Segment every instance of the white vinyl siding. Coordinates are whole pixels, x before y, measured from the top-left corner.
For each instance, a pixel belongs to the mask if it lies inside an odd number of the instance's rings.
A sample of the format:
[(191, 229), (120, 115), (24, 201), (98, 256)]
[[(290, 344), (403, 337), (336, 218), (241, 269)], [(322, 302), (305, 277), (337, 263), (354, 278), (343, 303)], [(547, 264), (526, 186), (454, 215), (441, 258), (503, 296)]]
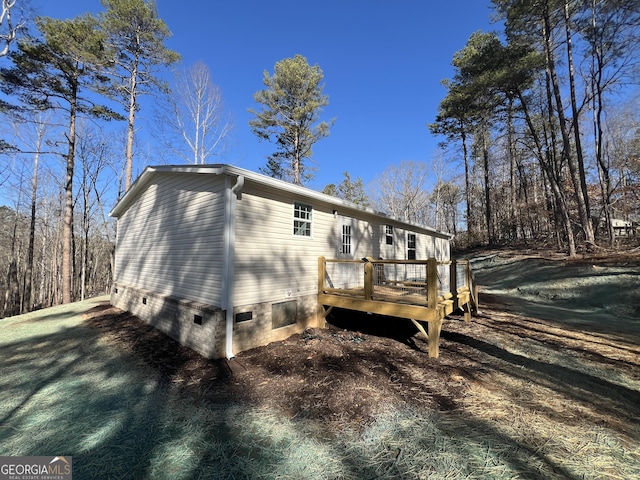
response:
[[(237, 202), (235, 257), (235, 272), (234, 305), (241, 305), (284, 300), (288, 291), (294, 296), (317, 293), (317, 256), (335, 256), (338, 246), (338, 239), (333, 237), (335, 219), (330, 211), (304, 199), (293, 198), (289, 193), (265, 188), (261, 185), (245, 184), (242, 199)], [(292, 235), (292, 215), (295, 201), (313, 207), (313, 237)]]
[[(290, 293), (293, 297), (317, 293), (317, 261), (319, 256), (330, 258), (341, 258), (345, 240), (343, 227), (347, 218), (351, 229), (351, 253), (348, 257), (357, 259), (367, 256), (389, 259), (406, 259), (407, 232), (416, 235), (416, 258), (423, 260), (434, 253), (439, 260), (448, 259), (448, 250), (446, 256), (434, 251), (434, 242), (448, 245), (448, 238), (438, 238), (417, 228), (414, 232), (403, 228), (401, 223), (394, 223), (394, 245), (386, 245), (386, 227), (389, 221), (368, 213), (355, 210), (334, 215), (335, 206), (296, 197), (289, 193), (246, 182), (242, 198), (237, 202), (235, 284), (234, 305), (239, 306), (263, 302), (284, 301)], [(313, 238), (291, 235), (292, 212), (297, 201), (313, 207)]]
[(156, 176), (156, 182), (150, 185), (118, 221), (118, 242), (116, 251), (115, 282), (137, 288), (214, 305), (220, 305), (222, 265), (222, 245), (224, 217), (224, 177), (209, 175), (176, 175), (165, 174)]
[[(435, 258), (438, 260), (449, 260), (450, 256), (449, 245), (449, 239), (441, 234), (433, 233), (422, 231), (418, 228), (410, 229), (398, 221), (397, 223), (381, 223), (378, 229), (380, 237), (379, 246), (379, 257), (386, 259), (407, 259), (409, 246), (407, 241), (409, 233), (415, 235), (415, 251), (417, 260), (424, 260), (428, 258)], [(387, 244), (387, 236), (390, 230), (393, 232), (393, 244)]]
[[(236, 204), (236, 213), (233, 305), (238, 307), (266, 302), (277, 303), (317, 293), (317, 273), (318, 257), (359, 259), (368, 256), (387, 259), (406, 259), (407, 233), (416, 234), (416, 259), (425, 259), (433, 255), (440, 260), (449, 259), (449, 240), (447, 236), (339, 203), (311, 191), (307, 197), (303, 189), (275, 185), (270, 180), (252, 179), (253, 174), (247, 172), (240, 198), (231, 197)], [(172, 172), (157, 172), (126, 209), (119, 215), (114, 281), (119, 284), (216, 306), (222, 295), (223, 236), (225, 231), (224, 200), (225, 175)], [(311, 236), (295, 235), (292, 229), (296, 203), (310, 207)], [(387, 224), (393, 228), (393, 245), (386, 245)], [(342, 255), (347, 237), (350, 242), (350, 255)], [(350, 225), (350, 235), (344, 237), (343, 225)]]

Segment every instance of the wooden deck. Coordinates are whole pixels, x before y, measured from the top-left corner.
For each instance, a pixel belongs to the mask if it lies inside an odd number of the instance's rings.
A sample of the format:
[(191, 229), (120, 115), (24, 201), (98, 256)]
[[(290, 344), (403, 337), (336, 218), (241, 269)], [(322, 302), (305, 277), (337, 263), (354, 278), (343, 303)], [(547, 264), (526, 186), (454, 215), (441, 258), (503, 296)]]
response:
[(477, 288), (468, 260), (439, 262), (432, 258), (425, 260), (375, 260), (369, 257), (357, 260), (328, 259), (321, 256), (318, 260), (318, 296), (319, 314), (324, 317), (335, 307), (409, 319), (428, 338), (429, 356), (435, 358), (439, 357), (439, 339), (443, 321), (446, 316), (457, 310), (464, 311), (465, 321), (470, 322), (472, 313), (477, 312), (478, 300)]

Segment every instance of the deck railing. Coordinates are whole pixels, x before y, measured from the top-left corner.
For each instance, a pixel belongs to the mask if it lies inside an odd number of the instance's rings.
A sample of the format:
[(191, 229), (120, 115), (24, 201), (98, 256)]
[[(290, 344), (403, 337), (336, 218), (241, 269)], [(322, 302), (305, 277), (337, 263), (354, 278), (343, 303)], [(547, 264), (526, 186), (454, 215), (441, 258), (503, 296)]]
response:
[(453, 309), (462, 308), (466, 305), (471, 304), (466, 311), (477, 306), (477, 291), (469, 260), (438, 261), (434, 258), (423, 260), (384, 260), (367, 257), (357, 260), (320, 258), (318, 264), (318, 293), (347, 296), (360, 299), (419, 305), (434, 309), (446, 302), (453, 302)]
[[(464, 309), (465, 321), (471, 321), (471, 312), (477, 309), (477, 290), (468, 260), (438, 261), (434, 258), (423, 260), (375, 260), (369, 256), (360, 260), (330, 259), (318, 257), (318, 301), (319, 313), (324, 317), (335, 307), (374, 313), (394, 317), (410, 319), (418, 329), (428, 340), (429, 357), (437, 358), (439, 354), (439, 337), (444, 317), (458, 309)], [(426, 321), (427, 329), (423, 328)]]
[(473, 271), (471, 267), (470, 259), (461, 259), (459, 260), (454, 260), (457, 269), (462, 269), (456, 271), (456, 277), (459, 283), (455, 284), (460, 297), (461, 293), (468, 293), (470, 302), (470, 307), (473, 312), (477, 311), (479, 303), (478, 302), (478, 288)]

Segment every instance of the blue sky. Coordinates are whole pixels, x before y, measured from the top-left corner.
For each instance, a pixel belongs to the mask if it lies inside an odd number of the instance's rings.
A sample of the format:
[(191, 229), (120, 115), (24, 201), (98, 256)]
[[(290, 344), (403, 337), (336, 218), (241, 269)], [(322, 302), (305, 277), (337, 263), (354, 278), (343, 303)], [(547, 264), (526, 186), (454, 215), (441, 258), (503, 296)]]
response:
[[(360, 177), (367, 184), (392, 164), (407, 160), (430, 162), (437, 153), (438, 139), (430, 134), (426, 125), (434, 120), (438, 105), (446, 92), (439, 82), (452, 75), (451, 59), (455, 51), (462, 49), (473, 31), (497, 29), (490, 19), (492, 13), (489, 0), (326, 0), (319, 2), (300, 0), (235, 0), (231, 1), (157, 0), (159, 15), (168, 25), (173, 35), (166, 45), (182, 54), (185, 68), (201, 60), (209, 67), (214, 83), (221, 88), (227, 110), (232, 114), (235, 126), (229, 151), (220, 161), (255, 171), (266, 163), (266, 156), (274, 151), (274, 144), (258, 140), (247, 125), (252, 115), (246, 109), (257, 107), (252, 95), (262, 88), (263, 70), (273, 72), (274, 63), (297, 54), (305, 56), (311, 65), (318, 64), (323, 71), (325, 87), (330, 103), (323, 112), (322, 119), (337, 118), (329, 137), (315, 144), (313, 157), (319, 170), (309, 188), (322, 189), (326, 184), (340, 182), (346, 169), (353, 178)], [(30, 0), (38, 14), (59, 18), (69, 18), (87, 12), (97, 13), (103, 9), (99, 0)], [(152, 113), (143, 109), (139, 117), (140, 137), (145, 138), (145, 115)], [(135, 170), (138, 174), (145, 165), (140, 163)]]

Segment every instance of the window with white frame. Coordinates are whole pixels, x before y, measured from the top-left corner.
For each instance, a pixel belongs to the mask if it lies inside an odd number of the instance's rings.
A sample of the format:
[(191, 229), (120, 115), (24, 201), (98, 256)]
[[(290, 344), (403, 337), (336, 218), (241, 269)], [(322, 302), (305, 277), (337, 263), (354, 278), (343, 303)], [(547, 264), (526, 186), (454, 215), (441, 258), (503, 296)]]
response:
[(310, 237), (311, 235), (312, 219), (312, 208), (311, 206), (296, 202), (294, 206), (293, 231), (294, 235)]
[(416, 235), (414, 234), (409, 233), (408, 235), (407, 233), (407, 259), (410, 260), (415, 260), (416, 258)]
[(393, 226), (391, 225), (385, 225), (385, 227), (386, 245), (393, 245)]
[(342, 225), (342, 254), (351, 254), (351, 245), (352, 241), (351, 234), (351, 225)]

